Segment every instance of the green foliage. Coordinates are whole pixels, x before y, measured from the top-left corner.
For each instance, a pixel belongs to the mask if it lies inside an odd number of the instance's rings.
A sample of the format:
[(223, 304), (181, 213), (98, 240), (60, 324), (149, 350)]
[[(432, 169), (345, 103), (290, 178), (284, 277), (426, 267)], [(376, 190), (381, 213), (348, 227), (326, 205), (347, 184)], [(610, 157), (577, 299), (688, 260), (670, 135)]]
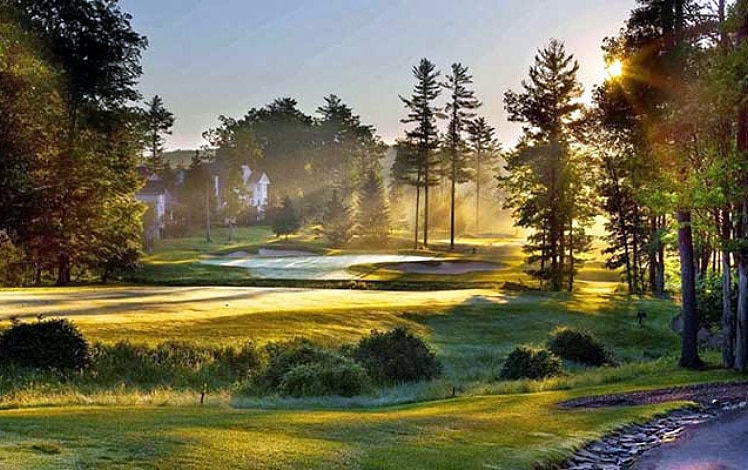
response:
[(560, 358), (579, 363), (594, 366), (600, 366), (613, 363), (612, 355), (604, 345), (592, 335), (570, 327), (561, 327), (554, 330), (551, 334), (551, 338), (548, 344), (548, 349)]
[(369, 378), (364, 368), (353, 360), (340, 356), (332, 356), (317, 362), (307, 362), (296, 365), (287, 371), (283, 376), (278, 391), (283, 395), (298, 397), (305, 396), (320, 396), (335, 395), (349, 397), (361, 394), (367, 387), (369, 383)]
[[(715, 273), (708, 273), (696, 281), (697, 308), (699, 313), (699, 319), (701, 326), (708, 328), (720, 327), (722, 322), (723, 294), (723, 278), (721, 274)], [(733, 288), (731, 289), (732, 299), (731, 305), (733, 310), (733, 315), (737, 314), (738, 296), (737, 282), (734, 282)], [(731, 277), (732, 281), (737, 281), (737, 275)]]
[(301, 227), (301, 219), (290, 197), (288, 196), (284, 196), (281, 207), (274, 211), (271, 217), (272, 221), (272, 231), (277, 236), (285, 235), (287, 239), (288, 235), (296, 233)]
[(337, 190), (333, 190), (331, 197), (327, 204), (323, 218), (322, 232), (333, 247), (340, 247), (346, 244), (351, 238), (353, 234), (353, 224), (352, 215), (350, 209), (340, 198)]
[(149, 154), (147, 167), (150, 172), (159, 174), (161, 177), (169, 166), (163, 157), (165, 139), (164, 135), (170, 135), (175, 121), (174, 115), (164, 106), (163, 99), (156, 94), (150, 101), (146, 102), (146, 108), (140, 112), (143, 137), (143, 147)]
[(357, 232), (363, 239), (370, 243), (381, 244), (386, 242), (390, 231), (390, 218), (381, 177), (375, 170), (371, 169), (366, 174), (360, 192), (358, 200), (358, 208), (356, 216), (357, 222)]
[(198, 346), (190, 343), (171, 341), (153, 347), (125, 342), (120, 342), (113, 345), (96, 344), (93, 349), (91, 370), (99, 384), (110, 384), (125, 383), (132, 386), (163, 386), (200, 388), (206, 385), (216, 388), (246, 380), (260, 368), (260, 356), (253, 343), (246, 343), (240, 348)]
[(294, 368), (301, 365), (307, 365), (319, 363), (336, 363), (341, 357), (333, 351), (305, 339), (296, 339), (285, 342), (271, 342), (264, 347), (268, 358), (267, 364), (262, 373), (256, 377), (255, 382), (260, 388), (266, 391), (271, 391), (280, 389), (284, 376)]
[(577, 150), (574, 128), (578, 125), (582, 88), (577, 78), (579, 66), (573, 55), (567, 53), (563, 43), (553, 39), (547, 46), (539, 50), (529, 71), (529, 79), (522, 82), (523, 92), (507, 91), (503, 100), (511, 122), (523, 123), (523, 136), (512, 154), (507, 157), (507, 174), (500, 177), (500, 187), (508, 192), (505, 207), (514, 211), (516, 225), (533, 230), (524, 249), (530, 255), (527, 260), (531, 268), (528, 272), (546, 284), (552, 290), (573, 289), (574, 275), (577, 269), (578, 254), (586, 251), (589, 244), (583, 233), (584, 227), (591, 224), (594, 211), (594, 199), (589, 192), (589, 172), (584, 169), (583, 154)]
[(123, 12), (117, 3), (103, 0), (81, 1), (56, 0), (47, 2), (17, 0), (1, 5), (13, 7), (13, 15), (3, 15), (3, 30), (8, 17), (15, 18), (23, 31), (21, 43), (35, 44), (41, 52), (20, 47), (21, 54), (0, 47), (0, 102), (5, 103), (0, 111), (10, 125), (0, 123), (0, 140), (11, 143), (10, 149), (14, 155), (7, 164), (0, 165), (0, 178), (11, 194), (0, 194), (0, 206), (17, 215), (9, 219), (0, 214), (0, 227), (7, 231), (38, 272), (57, 270), (57, 284), (69, 284), (74, 268), (81, 274), (99, 273), (105, 278), (115, 269), (131, 267), (138, 253), (136, 248), (140, 233), (139, 216), (141, 208), (132, 201), (138, 182), (135, 166), (136, 157), (141, 149), (138, 132), (138, 114), (128, 104), (140, 98), (135, 86), (141, 73), (140, 56), (148, 41), (132, 29), (129, 15)]
[(0, 339), (0, 361), (28, 368), (63, 371), (83, 370), (90, 364), (91, 357), (88, 343), (74, 324), (67, 319), (60, 319), (16, 324), (1, 334)]
[(515, 380), (527, 378), (535, 380), (560, 375), (564, 372), (561, 360), (550, 351), (545, 349), (540, 349), (520, 346), (510, 353), (505, 362), (500, 373), (500, 378), (504, 380)]
[(408, 382), (414, 382), (433, 379), (441, 375), (442, 365), (423, 340), (404, 327), (398, 327), (387, 332), (372, 331), (370, 335), (361, 339), (352, 352), (352, 357), (364, 366), (370, 375), (377, 383), (384, 384)]
[(27, 279), (26, 259), (25, 254), (19, 247), (15, 246), (9, 237), (0, 232), (0, 286), (19, 286), (24, 284)]

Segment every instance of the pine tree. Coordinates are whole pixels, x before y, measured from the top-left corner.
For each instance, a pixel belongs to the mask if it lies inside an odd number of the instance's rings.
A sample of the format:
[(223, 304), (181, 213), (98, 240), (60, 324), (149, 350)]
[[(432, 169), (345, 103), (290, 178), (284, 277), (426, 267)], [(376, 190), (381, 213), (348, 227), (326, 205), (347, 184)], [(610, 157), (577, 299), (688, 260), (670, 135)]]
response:
[(478, 108), (481, 104), (477, 99), (473, 90), (466, 88), (473, 83), (472, 77), (469, 73), (468, 68), (459, 63), (453, 63), (451, 74), (446, 76), (446, 80), (440, 85), (451, 95), (445, 109), (448, 119), (448, 130), (446, 136), (446, 146), (448, 151), (450, 191), (450, 250), (454, 250), (455, 230), (455, 210), (456, 188), (457, 183), (463, 183), (469, 180), (466, 158), (464, 133), (468, 124), (475, 116), (474, 110)]
[(472, 172), (472, 178), (475, 183), (475, 225), (476, 235), (480, 234), (480, 217), (481, 188), (489, 181), (488, 175), (493, 176), (495, 167), (500, 159), (500, 147), (495, 137), (495, 129), (488, 124), (485, 118), (481, 116), (467, 124), (468, 135), (467, 140), (468, 152), (468, 164)]
[(163, 155), (165, 140), (165, 135), (171, 135), (175, 120), (174, 116), (169, 110), (165, 108), (161, 96), (155, 95), (151, 100), (146, 103), (146, 108), (143, 112), (144, 142), (148, 155), (148, 165), (149, 171), (156, 173), (160, 175), (168, 168), (168, 162), (164, 162)]
[(344, 203), (337, 190), (334, 189), (328, 202), (325, 211), (322, 222), (322, 232), (333, 247), (337, 248), (343, 246), (349, 242), (353, 234), (354, 224), (350, 208)]
[[(529, 72), (529, 80), (522, 82), (523, 93), (509, 91), (505, 95), (505, 106), (511, 121), (523, 123), (523, 140), (508, 161), (509, 175), (502, 179), (503, 185), (513, 196), (508, 201), (518, 217), (517, 224), (535, 231), (526, 250), (537, 255), (530, 256), (530, 261), (539, 261), (540, 269), (533, 272), (540, 280), (548, 280), (550, 290), (559, 290), (565, 287), (564, 276), (572, 283), (575, 263), (573, 252), (579, 248), (573, 235), (582, 219), (574, 219), (580, 212), (576, 206), (583, 201), (573, 196), (581, 188), (573, 188), (575, 177), (574, 137), (571, 132), (581, 107), (578, 101), (583, 91), (576, 77), (579, 67), (573, 56), (566, 53), (563, 43), (553, 39), (549, 45), (539, 51)], [(567, 249), (572, 254), (567, 257)]]
[(272, 221), (272, 231), (277, 236), (283, 235), (288, 240), (288, 235), (297, 233), (301, 226), (301, 218), (290, 197), (287, 195), (283, 197), (281, 206), (275, 214)]
[(418, 151), (410, 161), (415, 167), (420, 182), (417, 186), (417, 200), (419, 197), (421, 184), (424, 190), (423, 245), (428, 247), (429, 225), (429, 188), (438, 182), (434, 173), (435, 151), (439, 146), (438, 131), (436, 121), (440, 111), (434, 104), (441, 91), (438, 79), (440, 72), (436, 70), (436, 66), (424, 57), (417, 66), (413, 67), (412, 72), (416, 81), (411, 98), (399, 97), (408, 111), (407, 117), (400, 121), (407, 124), (414, 123), (415, 127), (406, 133), (407, 139)]
[(389, 236), (390, 230), (390, 217), (383, 184), (382, 179), (379, 173), (373, 169), (370, 169), (365, 176), (364, 181), (360, 190), (357, 206), (357, 232), (361, 238), (371, 243), (382, 244), (386, 242)]

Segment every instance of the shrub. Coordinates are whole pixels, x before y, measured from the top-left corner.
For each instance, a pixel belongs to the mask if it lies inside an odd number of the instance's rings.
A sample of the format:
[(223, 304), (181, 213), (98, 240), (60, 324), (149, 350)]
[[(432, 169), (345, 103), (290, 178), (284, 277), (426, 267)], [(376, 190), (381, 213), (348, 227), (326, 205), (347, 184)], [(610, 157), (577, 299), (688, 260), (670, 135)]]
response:
[(352, 360), (344, 357), (339, 357), (333, 361), (316, 362), (297, 365), (289, 370), (283, 377), (278, 391), (283, 395), (300, 396), (311, 396), (338, 395), (346, 397), (351, 397), (362, 393), (368, 385), (369, 380), (364, 368)]
[(166, 342), (154, 347), (120, 342), (114, 345), (95, 345), (93, 357), (93, 371), (99, 381), (106, 383), (129, 383), (133, 385), (160, 385), (201, 387), (205, 384), (215, 387), (244, 380), (259, 367), (259, 355), (251, 342), (238, 349), (227, 347), (204, 347), (182, 342)]
[[(697, 306), (699, 313), (699, 319), (701, 326), (707, 328), (720, 327), (722, 322), (723, 292), (722, 293), (723, 282), (722, 275), (715, 273), (708, 273), (697, 280), (696, 285)], [(733, 280), (733, 285), (731, 291), (733, 316), (737, 314), (738, 293), (737, 282), (736, 284), (737, 275), (733, 275), (731, 279)]]
[(363, 365), (370, 375), (376, 382), (384, 384), (389, 383), (412, 382), (424, 380), (430, 380), (440, 375), (442, 370), (441, 364), (422, 339), (416, 336), (404, 327), (398, 327), (388, 332), (382, 333), (374, 329), (369, 336), (362, 338), (354, 349), (352, 354), (354, 359)]
[(563, 371), (561, 360), (551, 352), (545, 349), (537, 349), (528, 347), (520, 346), (510, 353), (500, 373), (500, 378), (507, 380), (514, 380), (526, 378), (535, 380), (553, 376), (560, 375)]
[(591, 335), (569, 327), (562, 327), (553, 330), (551, 339), (548, 344), (549, 350), (561, 358), (578, 363), (594, 366), (598, 366), (613, 363), (612, 355), (596, 338)]
[(0, 337), (0, 357), (3, 362), (9, 362), (22, 367), (61, 371), (82, 370), (90, 364), (90, 352), (88, 343), (74, 324), (66, 319), (40, 321), (33, 323), (17, 323), (3, 333)]
[(256, 384), (268, 391), (278, 391), (284, 378), (287, 373), (297, 366), (328, 362), (333, 363), (340, 358), (339, 354), (314, 343), (306, 339), (297, 339), (289, 341), (268, 343), (265, 347), (268, 358), (266, 369), (255, 380)]

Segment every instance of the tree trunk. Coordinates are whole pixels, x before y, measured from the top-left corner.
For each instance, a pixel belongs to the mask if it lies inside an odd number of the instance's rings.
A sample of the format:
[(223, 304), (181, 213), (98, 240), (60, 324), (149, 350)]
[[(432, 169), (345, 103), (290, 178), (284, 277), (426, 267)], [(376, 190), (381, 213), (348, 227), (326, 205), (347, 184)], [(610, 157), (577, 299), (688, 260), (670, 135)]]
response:
[(476, 156), (477, 159), (476, 164), (476, 211), (475, 215), (476, 229), (476, 236), (479, 236), (480, 232), (480, 201), (481, 179), (481, 160), (482, 156), (480, 150)]
[(730, 240), (732, 230), (730, 220), (730, 208), (724, 210), (721, 222), (721, 229), (723, 241), (722, 254), (722, 293), (723, 297), (722, 310), (723, 345), (722, 354), (723, 364), (725, 368), (733, 368), (735, 361), (734, 346), (735, 324), (735, 319), (733, 315), (732, 296), (732, 280), (730, 252), (725, 244)]
[(691, 218), (691, 213), (682, 209), (677, 212), (678, 230), (678, 244), (681, 267), (681, 280), (682, 312), (683, 326), (681, 346), (680, 367), (695, 368), (702, 365), (698, 352), (698, 343), (697, 336), (699, 325), (696, 298), (694, 264), (694, 255)]
[(415, 212), (414, 233), (414, 249), (418, 250), (419, 228), (420, 206), (420, 170), (419, 173), (419, 178), (418, 176), (419, 181), (416, 187), (416, 201)]
[(573, 227), (573, 220), (572, 220), (569, 227), (569, 279), (568, 288), (569, 292), (573, 292), (574, 274), (574, 268), (575, 270), (574, 261), (574, 250)]
[(60, 253), (58, 257), (58, 272), (56, 284), (58, 286), (64, 286), (69, 284), (71, 279), (70, 268), (70, 261), (69, 256), (65, 253)]
[(429, 164), (428, 160), (430, 156), (427, 149), (424, 167), (424, 213), (423, 236), (423, 242), (424, 248), (428, 249), (429, 221), (429, 179), (430, 175), (429, 170)]
[(735, 336), (736, 340), (735, 345), (735, 357), (734, 368), (741, 371), (745, 371), (748, 364), (748, 257), (742, 252), (738, 257), (738, 295), (736, 327)]
[(205, 202), (206, 216), (206, 240), (209, 244), (212, 242), (211, 233), (210, 209), (210, 182), (206, 186), (206, 198)]
[[(735, 361), (734, 368), (745, 371), (748, 359), (748, 254), (744, 248), (737, 253), (738, 281), (738, 294), (736, 328)], [(748, 157), (748, 110), (743, 102), (748, 90), (743, 87), (738, 105), (736, 137), (736, 148), (739, 160), (744, 163)], [(740, 207), (740, 215), (737, 221), (736, 240), (745, 240), (748, 209), (748, 202), (744, 198)], [(737, 47), (743, 46), (748, 36), (748, 11), (742, 11), (743, 15), (737, 34)], [(743, 174), (744, 186), (748, 181)]]
[(456, 149), (452, 149), (451, 174), (451, 199), (450, 222), (450, 251), (454, 251), (455, 241), (455, 213), (456, 179), (456, 157), (457, 159)]

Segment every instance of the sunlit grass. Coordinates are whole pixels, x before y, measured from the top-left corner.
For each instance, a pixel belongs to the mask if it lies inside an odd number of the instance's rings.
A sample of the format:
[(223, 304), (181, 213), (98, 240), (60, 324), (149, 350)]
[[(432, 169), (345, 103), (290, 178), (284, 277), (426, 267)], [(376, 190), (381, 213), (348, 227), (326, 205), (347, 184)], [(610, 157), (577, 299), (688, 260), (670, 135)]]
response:
[[(82, 390), (67, 384), (43, 384), (14, 392), (2, 398), (0, 465), (32, 468), (153, 466), (161, 468), (195, 467), (304, 468), (528, 468), (536, 461), (556, 459), (585, 442), (631, 420), (643, 420), (678, 404), (593, 410), (561, 410), (556, 403), (577, 396), (740, 378), (729, 371), (690, 372), (676, 368), (677, 337), (667, 326), (678, 307), (670, 301), (591, 293), (506, 293), (490, 290), (415, 292), (350, 291), (290, 289), (127, 287), (11, 290), (0, 293), (0, 311), (30, 317), (40, 314), (70, 316), (91, 340), (113, 342), (125, 339), (152, 344), (174, 339), (203, 344), (236, 344), (251, 339), (257, 343), (303, 335), (333, 345), (353, 342), (373, 328), (383, 329), (404, 324), (427, 338), (445, 365), (445, 377), (433, 382), (395, 386), (352, 398), (329, 397), (297, 399), (243, 396), (238, 389), (210, 390), (204, 407), (199, 407), (199, 392), (187, 390), (114, 388)], [(557, 325), (572, 325), (592, 332), (612, 348), (622, 366), (594, 369), (572, 366), (570, 375), (539, 381), (500, 382), (496, 378), (505, 356), (517, 344), (543, 344)], [(645, 324), (639, 327), (634, 314), (640, 308), (649, 312)]]
[[(68, 466), (126, 466), (246, 468), (475, 468), (489, 466), (499, 468), (527, 468), (535, 461), (551, 458), (626, 421), (644, 419), (676, 405), (581, 411), (560, 411), (554, 404), (568, 396), (565, 391), (527, 395), (463, 398), (370, 411), (244, 411), (215, 407), (164, 407), (142, 406), (75, 407), (13, 410), (0, 412), (4, 438), (0, 448), (0, 463), (38, 468)], [(35, 450), (40, 445), (56, 449), (56, 454)], [(38, 426), (44, 422), (44, 441), (39, 439)]]

